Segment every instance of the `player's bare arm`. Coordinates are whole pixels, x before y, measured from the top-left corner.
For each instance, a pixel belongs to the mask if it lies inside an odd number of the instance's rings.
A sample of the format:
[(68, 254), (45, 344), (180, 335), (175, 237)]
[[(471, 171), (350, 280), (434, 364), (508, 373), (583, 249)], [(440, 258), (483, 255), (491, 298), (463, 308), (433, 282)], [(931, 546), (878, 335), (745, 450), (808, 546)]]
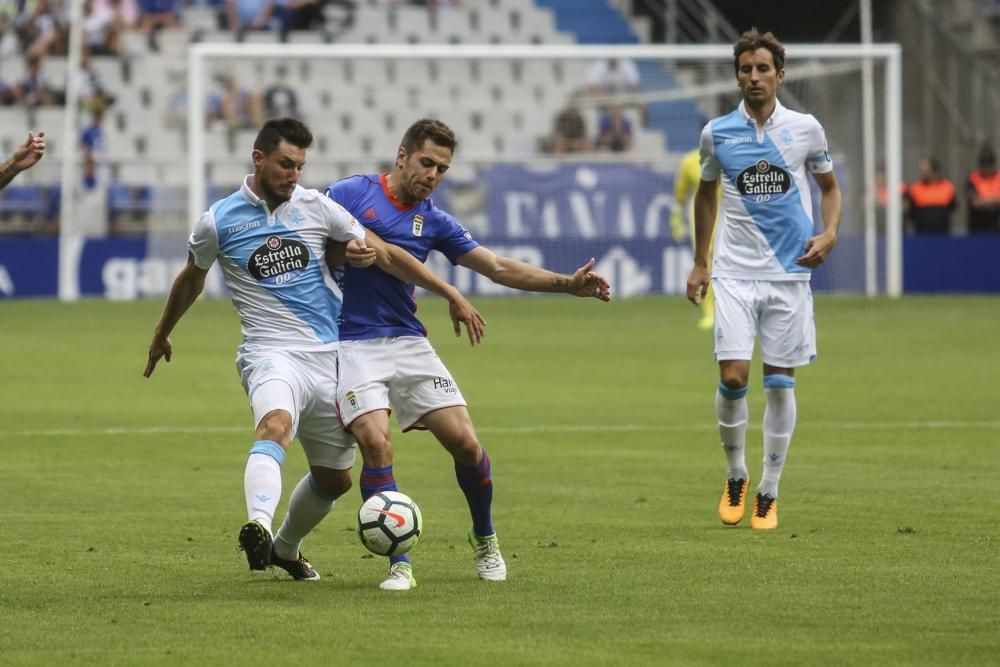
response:
[(151, 376), (158, 362), (162, 358), (170, 363), (172, 352), (172, 345), (169, 339), (169, 335), (178, 322), (203, 291), (207, 270), (201, 269), (189, 258), (187, 265), (180, 271), (172, 286), (149, 347), (148, 359), (144, 374), (146, 378)]
[(459, 290), (440, 278), (407, 251), (393, 244), (387, 243), (366, 228), (366, 243), (376, 251), (375, 266), (405, 282), (416, 285), (433, 292), (449, 301), (449, 313), (457, 336), (461, 336), (461, 324), (465, 324), (471, 345), (475, 345), (484, 337), (486, 323), (483, 317)]
[(821, 174), (813, 174), (821, 192), (821, 210), (824, 222), (824, 230), (819, 234), (810, 238), (804, 246), (804, 254), (794, 260), (796, 264), (812, 269), (819, 267), (836, 245), (842, 210), (842, 195), (833, 171)]
[(11, 158), (0, 166), (0, 189), (9, 184), (17, 174), (32, 167), (42, 158), (45, 148), (45, 141), (44, 132), (40, 132), (37, 136), (29, 132), (26, 142), (16, 149)]
[(605, 302), (610, 300), (610, 285), (604, 277), (591, 271), (596, 263), (594, 257), (571, 275), (558, 274), (549, 270), (496, 254), (483, 246), (479, 246), (458, 258), (458, 264), (485, 276), (495, 283), (520, 290), (550, 293), (565, 293), (583, 297), (595, 298)]
[(716, 217), (718, 204), (718, 179), (709, 181), (701, 180), (696, 191), (694, 201), (695, 229), (695, 250), (694, 265), (687, 282), (687, 297), (692, 303), (699, 305), (704, 298), (710, 282), (709, 255)]

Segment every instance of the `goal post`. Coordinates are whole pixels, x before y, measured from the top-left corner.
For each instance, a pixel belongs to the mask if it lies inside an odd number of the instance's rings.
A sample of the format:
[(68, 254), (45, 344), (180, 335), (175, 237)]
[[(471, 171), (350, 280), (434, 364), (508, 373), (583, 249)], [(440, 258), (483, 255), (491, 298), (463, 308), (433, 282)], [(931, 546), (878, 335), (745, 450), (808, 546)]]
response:
[[(197, 43), (188, 50), (188, 218), (191, 225), (211, 202), (208, 166), (235, 161), (249, 165), (250, 146), (240, 146), (239, 158), (213, 155), (203, 105), (213, 71), (242, 71), (257, 79), (279, 66), (292, 70), (310, 127), (323, 138), (317, 151), (311, 151), (303, 182), (317, 188), (350, 173), (373, 171), (396, 153), (393, 147), (410, 121), (425, 116), (438, 117), (456, 129), (460, 145), (453, 169), (458, 187), (442, 187), (445, 206), (490, 246), (524, 249), (526, 259), (550, 259), (554, 254), (608, 256), (608, 266), (623, 276), (637, 276), (633, 293), (679, 292), (677, 263), (690, 261), (689, 246), (671, 242), (668, 220), (673, 204), (673, 176), (682, 153), (696, 146), (699, 123), (679, 121), (678, 113), (708, 118), (728, 112), (740, 101), (732, 68), (732, 45), (509, 45)], [(786, 81), (778, 96), (787, 107), (815, 115), (824, 127), (845, 196), (841, 246), (814, 278), (823, 290), (897, 296), (902, 293), (902, 205), (899, 197), (887, 196), (883, 209), (875, 209), (876, 168), (884, 171), (884, 186), (889, 193), (898, 193), (901, 180), (902, 76), (900, 47), (895, 44), (786, 44)], [(554, 155), (541, 149), (538, 138), (550, 131), (555, 114), (569, 103), (579, 106), (591, 125), (603, 103), (624, 104), (638, 127), (636, 147), (628, 152)], [(582, 94), (590, 64), (602, 59), (627, 59), (639, 63), (643, 86), (612, 99)], [(453, 273), (450, 278), (488, 293), (485, 286)], [(649, 270), (642, 262), (652, 263), (654, 238), (659, 265)], [(312, 172), (316, 163), (324, 165), (321, 176)], [(502, 190), (511, 181), (521, 185)]]

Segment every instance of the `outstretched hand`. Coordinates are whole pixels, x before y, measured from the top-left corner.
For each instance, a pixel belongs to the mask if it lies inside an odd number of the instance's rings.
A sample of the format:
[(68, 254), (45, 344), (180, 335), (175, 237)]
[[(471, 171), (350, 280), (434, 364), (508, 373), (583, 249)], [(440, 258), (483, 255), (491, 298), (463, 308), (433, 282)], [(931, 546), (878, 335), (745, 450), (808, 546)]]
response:
[(570, 279), (569, 292), (577, 296), (595, 298), (606, 302), (610, 300), (610, 285), (604, 277), (591, 271), (597, 262), (593, 256), (584, 266), (579, 268)]
[(449, 302), (449, 314), (452, 320), (456, 337), (461, 337), (461, 324), (465, 324), (471, 346), (479, 343), (485, 335), (486, 322), (478, 310), (462, 295), (460, 294)]
[(23, 171), (30, 168), (34, 165), (42, 158), (45, 148), (45, 137), (44, 132), (40, 132), (37, 136), (29, 132), (26, 142), (18, 147), (13, 154), (11, 161), (15, 169), (19, 171)]
[(169, 363), (171, 359), (172, 351), (172, 345), (168, 337), (154, 336), (149, 346), (148, 359), (144, 373), (144, 377), (149, 378), (153, 373), (158, 361), (162, 358)]

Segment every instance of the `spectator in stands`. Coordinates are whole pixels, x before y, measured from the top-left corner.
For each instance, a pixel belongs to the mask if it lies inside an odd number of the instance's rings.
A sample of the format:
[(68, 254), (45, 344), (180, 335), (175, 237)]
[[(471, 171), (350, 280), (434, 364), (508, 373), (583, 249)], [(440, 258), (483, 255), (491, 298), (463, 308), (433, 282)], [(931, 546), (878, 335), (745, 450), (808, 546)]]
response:
[(152, 51), (158, 51), (159, 47), (156, 37), (157, 32), (162, 29), (175, 29), (181, 26), (178, 11), (178, 0), (138, 0), (139, 10), (139, 22), (138, 27), (147, 35), (148, 45)]
[[(588, 76), (588, 92), (595, 97), (621, 97), (638, 94), (640, 83), (639, 69), (633, 60), (626, 58), (610, 58), (596, 61), (592, 64)], [(646, 111), (645, 104), (638, 100), (630, 100), (626, 105), (639, 109), (644, 120)]]
[(85, 47), (84, 52), (93, 55), (116, 55), (118, 51), (118, 37), (119, 23), (114, 9), (109, 3), (105, 2), (98, 4), (93, 0), (86, 0), (83, 6), (83, 28)]
[(275, 0), (275, 13), (278, 19), (281, 41), (287, 41), (289, 32), (310, 30), (323, 27), (324, 23), (323, 7), (325, 3), (321, 0)]
[(18, 33), (26, 56), (30, 58), (39, 58), (52, 54), (64, 53), (67, 33), (66, 28), (67, 23), (53, 8), (48, 0), (36, 0), (31, 11), (26, 8), (22, 11), (26, 18), (19, 22)]
[(39, 106), (55, 105), (57, 101), (57, 94), (50, 88), (41, 72), (41, 57), (33, 55), (27, 58), (25, 73), (20, 81), (14, 86), (13, 93), (16, 102), (30, 109)]
[(576, 104), (571, 102), (563, 111), (558, 114), (555, 120), (551, 149), (553, 153), (558, 154), (584, 152), (590, 150), (590, 146), (587, 136), (585, 121)]
[(246, 32), (252, 30), (269, 30), (270, 22), (275, 6), (273, 0), (226, 0), (226, 10), (228, 22), (228, 29), (234, 32), (236, 41), (242, 41)]
[(930, 157), (921, 160), (919, 166), (920, 178), (908, 187), (904, 202), (904, 207), (907, 217), (907, 232), (912, 233), (925, 233), (948, 234), (951, 230), (951, 217), (956, 205), (955, 188), (951, 181), (940, 175), (940, 164), (936, 158)]
[(0, 190), (7, 186), (17, 174), (32, 167), (43, 157), (45, 148), (45, 137), (44, 132), (39, 132), (37, 136), (29, 132), (27, 139), (24, 144), (18, 147), (7, 161), (0, 165)]
[(111, 105), (114, 101), (114, 96), (107, 92), (105, 87), (101, 81), (97, 72), (92, 66), (89, 52), (85, 49), (81, 53), (81, 60), (77, 75), (78, 97), (80, 105), (87, 109), (103, 109)]
[(0, 106), (9, 106), (16, 103), (16, 99), (13, 87), (9, 85), (0, 78)]
[(639, 91), (639, 73), (637, 67), (632, 59), (610, 58), (596, 61), (591, 66), (588, 77), (588, 82), (591, 92), (597, 95), (610, 96), (634, 93)]
[(216, 88), (213, 94), (213, 100), (210, 104), (216, 115), (214, 119), (222, 120), (228, 130), (234, 131), (258, 127), (263, 124), (263, 112), (261, 96), (240, 86), (233, 75), (221, 74), (216, 77)]
[(625, 115), (622, 105), (611, 105), (608, 111), (600, 117), (596, 142), (597, 150), (616, 152), (623, 152), (631, 149), (634, 135), (631, 120)]
[(115, 19), (114, 23), (118, 34), (125, 30), (131, 30), (138, 27), (141, 18), (137, 0), (94, 0), (95, 6), (99, 6), (103, 3), (110, 7), (114, 15)]
[(1000, 233), (1000, 172), (997, 168), (997, 159), (992, 146), (984, 145), (979, 151), (976, 169), (970, 172), (967, 183), (968, 217), (968, 231), (973, 234), (984, 233)]
[(303, 120), (297, 105), (297, 97), (295, 91), (287, 84), (288, 78), (288, 72), (286, 66), (282, 65), (276, 68), (276, 81), (264, 91), (264, 113), (268, 119), (287, 117)]
[(93, 155), (84, 155), (82, 167), (82, 178), (76, 190), (75, 210), (76, 214), (76, 231), (85, 238), (101, 238), (107, 236), (109, 231), (107, 201), (108, 201), (109, 171), (101, 167)]
[[(107, 152), (105, 134), (102, 123), (104, 115), (103, 108), (98, 107), (91, 109), (91, 124), (82, 130), (79, 140), (79, 148), (85, 162), (94, 161), (97, 172), (106, 172), (109, 168), (106, 162)], [(104, 177), (103, 182), (108, 181)]]

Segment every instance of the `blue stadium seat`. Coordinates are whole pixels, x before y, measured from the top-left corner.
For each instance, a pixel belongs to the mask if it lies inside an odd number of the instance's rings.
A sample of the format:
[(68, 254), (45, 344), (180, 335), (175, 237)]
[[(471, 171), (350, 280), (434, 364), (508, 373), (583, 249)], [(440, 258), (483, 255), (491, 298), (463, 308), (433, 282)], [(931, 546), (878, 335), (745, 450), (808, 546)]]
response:
[(25, 215), (40, 215), (48, 212), (48, 204), (43, 187), (29, 185), (25, 186), (11, 185), (0, 191), (0, 214), (15, 213)]

